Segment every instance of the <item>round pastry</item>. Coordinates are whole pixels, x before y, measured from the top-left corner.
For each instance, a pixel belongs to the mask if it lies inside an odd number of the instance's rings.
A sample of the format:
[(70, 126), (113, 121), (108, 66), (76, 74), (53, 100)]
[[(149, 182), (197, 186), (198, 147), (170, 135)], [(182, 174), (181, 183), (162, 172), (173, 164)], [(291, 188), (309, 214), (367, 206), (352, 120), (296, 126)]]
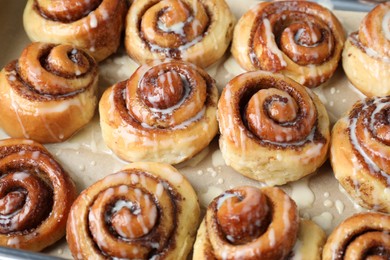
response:
[(108, 258), (121, 259), (185, 259), (191, 250), (195, 237), (199, 219), (200, 210), (196, 194), (189, 182), (174, 168), (170, 165), (157, 163), (133, 163), (118, 173), (110, 175), (94, 184), (82, 192), (73, 205), (69, 217), (67, 227), (67, 240), (74, 259), (104, 259)]
[(326, 236), (324, 231), (311, 221), (304, 221), (299, 224), (298, 210), (294, 201), (280, 189), (271, 187), (259, 189), (254, 187), (245, 186), (229, 190), (213, 200), (207, 209), (206, 216), (199, 229), (194, 247), (194, 260), (206, 259), (210, 260), (215, 259), (261, 259), (268, 260), (294, 259), (313, 260), (320, 259), (322, 247)]
[(390, 130), (390, 96), (386, 97), (378, 97), (368, 98), (363, 101), (357, 102), (345, 117), (340, 119), (335, 125), (332, 131), (331, 150), (331, 154), (330, 159), (335, 176), (342, 186), (357, 203), (363, 207), (380, 211), (390, 213), (390, 138), (389, 134)]
[(376, 96), (383, 96), (390, 95), (390, 2), (388, 1), (376, 6), (363, 20), (360, 25), (359, 31), (351, 33), (346, 41), (343, 53), (343, 67), (346, 74), (351, 83), (362, 92), (369, 97)]
[(231, 80), (223, 91), (218, 104), (218, 118), (221, 135), (220, 140), (220, 148), (225, 162), (241, 174), (266, 183), (270, 185), (281, 185), (301, 178), (313, 172), (323, 164), (327, 157), (330, 136), (328, 115), (323, 105), (317, 96), (310, 90), (283, 75), (262, 71), (243, 73)]
[(390, 259), (390, 216), (380, 213), (359, 213), (361, 214), (356, 214), (342, 222), (332, 233), (329, 237), (324, 247), (323, 252), (322, 259), (326, 260), (373, 259)]
[(5, 140), (0, 140), (0, 245), (8, 247), (17, 248), (35, 251), (40, 251), (56, 242), (65, 235), (67, 217), (73, 202), (77, 195), (75, 186), (70, 177), (43, 146), (33, 141), (25, 139), (7, 139)]
[(57, 0), (53, 1), (41, 0), (28, 0), (25, 8), (23, 17), (24, 27), (27, 34), (31, 41), (37, 41), (54, 43), (59, 44), (71, 44), (90, 52), (90, 53), (97, 61), (101, 61), (116, 51), (119, 45), (125, 17), (127, 10), (127, 5), (126, 0), (111, 0), (65, 1)]
[(216, 117), (216, 111), (218, 92), (214, 81), (206, 72), (192, 64), (179, 61), (173, 61), (164, 63), (157, 62), (139, 67), (129, 80), (116, 84), (105, 91), (99, 105), (100, 123), (104, 140), (108, 146), (121, 158), (127, 161), (154, 161), (175, 164), (183, 161), (191, 157), (206, 147), (217, 133), (218, 129)]
[(128, 13), (127, 18), (125, 44), (127, 51), (131, 58), (142, 64), (146, 63), (152, 60), (170, 58), (185, 60), (195, 64), (204, 68), (214, 63), (222, 57), (229, 45), (232, 38), (233, 30), (235, 19), (228, 6), (224, 0), (210, 0), (206, 1), (200, 0), (137, 0), (132, 5)]
[(57, 45), (42, 43), (32, 43), (24, 49), (19, 59), (11, 62), (0, 72), (0, 126), (12, 137), (33, 139), (42, 143), (50, 143), (64, 141), (89, 122), (94, 114), (97, 101), (96, 95), (98, 75), (97, 66), (93, 58), (85, 52), (69, 45)]
[(250, 71), (263, 70), (281, 73), (308, 87), (315, 87), (325, 82), (332, 76), (338, 65), (345, 38), (342, 26), (335, 16), (327, 9), (316, 3), (308, 1), (278, 1), (260, 3), (243, 15), (235, 27), (231, 52), (243, 69)]

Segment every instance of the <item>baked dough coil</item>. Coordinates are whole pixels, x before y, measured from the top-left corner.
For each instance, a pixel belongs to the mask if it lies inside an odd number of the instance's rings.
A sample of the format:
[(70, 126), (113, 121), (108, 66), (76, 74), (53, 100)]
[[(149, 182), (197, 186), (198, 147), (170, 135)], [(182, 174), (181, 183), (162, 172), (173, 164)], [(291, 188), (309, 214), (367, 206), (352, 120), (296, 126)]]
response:
[(360, 24), (359, 31), (351, 33), (347, 39), (343, 53), (343, 67), (346, 74), (351, 83), (358, 89), (366, 95), (370, 97), (375, 96), (383, 96), (390, 95), (390, 2), (386, 2), (376, 6), (373, 10), (368, 13)]
[(390, 216), (380, 213), (359, 213), (361, 214), (356, 214), (342, 222), (330, 235), (324, 247), (322, 260), (364, 259), (390, 259)]
[(224, 89), (218, 104), (218, 116), (220, 132), (220, 147), (223, 157), (228, 165), (244, 175), (271, 185), (281, 185), (301, 178), (313, 172), (323, 164), (327, 157), (330, 136), (328, 115), (323, 105), (315, 94), (308, 89), (283, 75), (262, 71), (243, 73), (232, 79)]
[(206, 1), (198, 0), (140, 0), (133, 3), (128, 13), (127, 19), (125, 45), (128, 53), (131, 57), (139, 63), (143, 64), (156, 59), (163, 60), (167, 58), (181, 59), (195, 64), (204, 68), (214, 63), (222, 57), (229, 45), (232, 38), (233, 30), (235, 19), (228, 6), (224, 0), (210, 0)]
[(0, 141), (0, 233), (0, 245), (8, 247), (17, 248), (35, 251), (40, 251), (56, 242), (65, 235), (67, 217), (73, 202), (77, 195), (75, 186), (70, 177), (52, 157), (48, 151), (41, 145), (33, 141), (25, 139), (6, 139)]
[(361, 206), (367, 208), (390, 213), (390, 145), (390, 136), (389, 138), (390, 125), (388, 116), (390, 113), (390, 97), (373, 97), (357, 102), (344, 118), (341, 118), (335, 125), (332, 131), (331, 150), (331, 154), (330, 159), (335, 176), (348, 193)]
[(119, 172), (108, 176), (94, 184), (81, 193), (73, 205), (69, 217), (67, 227), (67, 240), (74, 259), (104, 259), (108, 258), (145, 259), (185, 259), (191, 250), (194, 241), (199, 220), (200, 210), (196, 193), (188, 181), (173, 167), (165, 164), (155, 163), (135, 163), (127, 166)]
[(315, 87), (325, 82), (332, 76), (338, 65), (345, 40), (344, 33), (342, 26), (335, 16), (327, 9), (316, 3), (307, 1), (278, 1), (260, 3), (244, 14), (235, 27), (231, 52), (241, 67), (248, 71), (263, 70), (281, 73), (308, 87)]
[(28, 0), (24, 11), (23, 18), (24, 28), (29, 38), (33, 41), (37, 41), (60, 44), (71, 44), (87, 51), (99, 62), (103, 60), (116, 51), (119, 46), (121, 37), (121, 33), (124, 26), (124, 21), (127, 10), (127, 4), (125, 0), (113, 0), (65, 1), (57, 0), (53, 1), (43, 0)]
[(12, 137), (33, 139), (42, 143), (62, 142), (67, 139), (90, 121), (94, 114), (97, 101), (96, 97), (98, 74), (97, 66), (93, 58), (85, 52), (69, 45), (58, 45), (42, 43), (32, 43), (24, 49), (19, 59), (9, 63), (0, 73), (0, 126)]
[(121, 158), (127, 161), (154, 161), (175, 164), (190, 158), (207, 146), (216, 134), (218, 130), (216, 115), (218, 92), (214, 81), (206, 72), (192, 64), (179, 61), (171, 61), (166, 63), (157, 62), (139, 67), (129, 80), (117, 84), (111, 87), (104, 93), (99, 106), (101, 127), (104, 140), (108, 146)]
[(208, 207), (205, 218), (199, 229), (194, 247), (194, 259), (200, 260), (205, 259), (211, 260), (216, 259), (262, 259), (266, 260), (291, 259), (298, 259), (311, 260), (320, 259), (322, 247), (326, 236), (323, 230), (311, 221), (299, 221), (298, 210), (294, 201), (280, 189), (270, 187), (261, 189), (248, 186), (234, 188), (227, 191), (213, 200)]

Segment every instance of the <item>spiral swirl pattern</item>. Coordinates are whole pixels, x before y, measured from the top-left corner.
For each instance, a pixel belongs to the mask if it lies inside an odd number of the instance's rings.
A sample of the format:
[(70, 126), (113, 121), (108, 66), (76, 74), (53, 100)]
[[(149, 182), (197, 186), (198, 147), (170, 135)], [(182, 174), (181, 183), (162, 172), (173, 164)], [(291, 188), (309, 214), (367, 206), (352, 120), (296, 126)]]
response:
[(390, 216), (379, 213), (360, 213), (362, 214), (357, 214), (343, 221), (332, 233), (329, 237), (324, 247), (322, 259), (327, 260), (358, 259), (390, 259)]
[(366, 15), (359, 27), (358, 37), (360, 41), (363, 46), (368, 47), (376, 51), (379, 57), (386, 57), (390, 60), (390, 5), (389, 1), (379, 5)]
[(345, 72), (352, 84), (369, 97), (376, 96), (385, 96), (390, 94), (390, 2), (385, 2), (378, 5), (367, 14), (361, 23), (358, 32), (351, 33), (347, 39), (343, 53), (343, 67)]
[(172, 166), (161, 164), (143, 163), (131, 164), (120, 172), (109, 176), (91, 186), (81, 194), (72, 207), (67, 228), (67, 239), (74, 257), (78, 259), (92, 258), (97, 259), (109, 257), (137, 259), (166, 258), (184, 259), (190, 250), (199, 215), (199, 208), (194, 191), (187, 181)]
[(263, 3), (259, 4), (244, 15), (238, 23), (235, 29), (232, 48), (233, 55), (242, 67), (248, 71), (259, 70), (264, 70), (283, 73), (300, 83), (308, 87), (316, 87), (330, 78), (337, 67), (345, 39), (341, 24), (330, 11), (313, 2), (299, 1), (279, 1), (281, 2)]
[[(331, 160), (336, 178), (340, 181), (343, 186), (362, 206), (386, 212), (390, 212), (390, 207), (388, 204), (388, 196), (384, 190), (390, 188), (390, 139), (389, 135), (390, 125), (389, 117), (390, 113), (390, 97), (376, 98), (370, 98), (355, 104), (353, 108), (349, 113), (349, 117), (340, 119), (336, 124), (333, 131), (335, 137), (332, 138)], [(351, 155), (346, 158), (343, 154), (347, 152)], [(340, 163), (344, 164), (342, 167)]]
[[(312, 92), (290, 79), (279, 74), (272, 74), (267, 72), (259, 71), (242, 74), (231, 80), (222, 93), (218, 106), (218, 116), (221, 134), (220, 145), (223, 156), (228, 164), (244, 175), (272, 184), (283, 184), (289, 181), (296, 180), (316, 170), (325, 160), (329, 142), (329, 122), (327, 114), (321, 102)], [(290, 162), (297, 166), (297, 160), (299, 165), (296, 169), (291, 169)]]
[(178, 163), (192, 156), (208, 145), (217, 132), (216, 110), (217, 96), (217, 91), (214, 80), (203, 70), (191, 64), (178, 61), (172, 61), (164, 63), (156, 62), (150, 65), (143, 65), (126, 81), (113, 86), (105, 92), (100, 102), (101, 127), (102, 127), (104, 140), (112, 150), (122, 158), (129, 161), (157, 161), (171, 163)]
[(24, 49), (19, 59), (8, 64), (1, 73), (0, 78), (1, 89), (0, 108), (2, 115), (0, 123), (7, 133), (13, 137), (19, 137), (30, 138), (44, 143), (59, 142), (68, 138), (92, 118), (97, 101), (96, 95), (97, 87), (97, 66), (92, 57), (83, 51), (69, 45), (58, 45), (42, 43), (32, 43)]
[(131, 7), (127, 19), (126, 38), (125, 42), (127, 50), (130, 56), (138, 62), (143, 64), (151, 60), (170, 58), (186, 60), (196, 64), (202, 67), (206, 67), (217, 61), (225, 52), (231, 40), (234, 22), (234, 18), (227, 5), (223, 0), (200, 1), (178, 0), (144, 0), (135, 2)]
[[(207, 210), (205, 220), (205, 233), (199, 234), (194, 249), (194, 259), (260, 259), (283, 259), (287, 257), (292, 249), (297, 238), (299, 222), (298, 210), (295, 203), (280, 188), (264, 188), (260, 189), (253, 187), (246, 186), (229, 190), (212, 201)], [(203, 257), (211, 255), (215, 256), (211, 258)]]
[(59, 44), (71, 44), (87, 51), (98, 61), (103, 60), (116, 51), (120, 42), (120, 35), (122, 30), (127, 9), (127, 4), (125, 0), (84, 0), (80, 1), (42, 0), (29, 0), (24, 11), (24, 27), (27, 34), (32, 41), (36, 41), (49, 42)]
[(0, 244), (2, 246), (39, 251), (60, 239), (65, 233), (65, 227), (68, 213), (73, 202), (76, 196), (76, 191), (75, 186), (70, 177), (52, 157), (46, 149), (39, 144), (29, 140), (19, 139), (8, 139), (0, 141)]

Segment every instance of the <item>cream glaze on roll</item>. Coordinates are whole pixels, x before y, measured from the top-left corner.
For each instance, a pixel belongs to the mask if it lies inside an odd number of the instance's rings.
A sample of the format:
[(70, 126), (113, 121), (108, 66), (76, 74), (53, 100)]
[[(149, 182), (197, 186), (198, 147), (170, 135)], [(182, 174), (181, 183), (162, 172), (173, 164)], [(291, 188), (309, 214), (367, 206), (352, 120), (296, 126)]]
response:
[(340, 119), (335, 125), (332, 131), (331, 152), (330, 159), (335, 176), (343, 187), (360, 206), (379, 211), (390, 213), (390, 146), (389, 148), (390, 140), (389, 136), (390, 128), (389, 116), (390, 112), (390, 97), (373, 97), (356, 103), (349, 113), (345, 117)]
[(196, 193), (190, 184), (176, 169), (169, 165), (158, 163), (132, 163), (117, 173), (108, 176), (83, 191), (73, 205), (69, 217), (67, 227), (67, 240), (74, 259), (105, 259), (109, 258), (134, 259), (185, 259), (190, 252), (196, 235), (196, 230), (199, 222), (200, 210)]
[(59, 0), (28, 0), (23, 15), (23, 21), (25, 30), (29, 38), (33, 41), (39, 41), (60, 44), (72, 44), (89, 52), (98, 62), (103, 60), (116, 51), (120, 43), (121, 33), (124, 26), (124, 21), (127, 9), (127, 5), (126, 0), (99, 0), (77, 1), (69, 0), (65, 1)]
[(138, 0), (133, 3), (127, 15), (125, 46), (130, 57), (139, 63), (144, 64), (151, 60), (171, 58), (184, 60), (195, 64), (204, 68), (214, 63), (222, 57), (229, 45), (232, 38), (233, 28), (235, 19), (228, 6), (224, 0), (151, 0)]
[(343, 68), (348, 78), (354, 86), (366, 95), (370, 97), (375, 96), (383, 96), (390, 95), (390, 2), (385, 2), (374, 8), (362, 21), (358, 32), (351, 33), (347, 39), (343, 53)]
[(216, 111), (218, 92), (214, 81), (206, 72), (192, 64), (179, 61), (172, 61), (163, 63), (156, 61), (152, 64), (140, 66), (129, 80), (116, 84), (105, 91), (99, 105), (100, 121), (104, 140), (110, 149), (121, 158), (127, 161), (152, 161), (176, 164), (194, 156), (208, 145), (217, 133), (218, 129), (216, 117)]
[(71, 206), (77, 195), (75, 185), (70, 177), (54, 159), (50, 153), (40, 144), (31, 140), (23, 139), (6, 139), (0, 141), (0, 211), (1, 215), (0, 222), (0, 245), (7, 247), (16, 248), (34, 251), (40, 251), (61, 239), (65, 234), (66, 222)]
[(270, 185), (281, 185), (291, 181), (297, 180), (313, 172), (323, 164), (327, 157), (330, 136), (328, 116), (324, 106), (313, 92), (281, 74), (275, 74), (263, 71), (255, 71), (242, 74), (232, 79), (225, 88), (218, 103), (218, 118), (221, 135), (219, 143), (222, 154), (227, 164), (245, 176), (264, 182)]
[(12, 137), (33, 139), (42, 143), (62, 142), (71, 136), (91, 120), (94, 114), (97, 101), (97, 88), (98, 72), (96, 63), (90, 55), (81, 50), (69, 45), (58, 45), (42, 43), (32, 43), (24, 49), (19, 59), (8, 64), (0, 73), (0, 126)]
[(281, 73), (308, 87), (315, 87), (325, 82), (332, 76), (338, 65), (345, 38), (342, 26), (335, 16), (328, 10), (317, 3), (306, 1), (276, 1), (259, 3), (242, 16), (235, 28), (232, 46), (232, 54), (240, 65), (247, 71), (264, 70)]
[(259, 189), (255, 187), (245, 186), (227, 191), (213, 200), (207, 209), (206, 216), (199, 229), (194, 247), (194, 259), (200, 260), (207, 259), (211, 260), (218, 259), (263, 259), (267, 260), (284, 259), (296, 259), (311, 260), (320, 259), (321, 250), (325, 240), (325, 232), (311, 221), (303, 221), (299, 224), (298, 210), (296, 205), (292, 199), (280, 189), (271, 187)]
[(362, 259), (390, 259), (390, 216), (382, 213), (360, 213), (352, 216), (343, 221), (330, 235), (324, 247), (322, 258), (324, 260), (339, 260)]

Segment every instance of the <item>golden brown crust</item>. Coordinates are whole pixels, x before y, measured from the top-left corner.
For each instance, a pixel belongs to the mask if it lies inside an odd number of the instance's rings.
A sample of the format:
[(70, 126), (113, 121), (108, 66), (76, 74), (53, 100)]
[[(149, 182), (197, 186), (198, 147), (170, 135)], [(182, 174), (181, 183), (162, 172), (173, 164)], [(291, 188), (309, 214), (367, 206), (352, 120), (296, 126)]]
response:
[[(299, 222), (298, 211), (295, 202), (279, 188), (262, 188), (248, 187), (240, 187), (227, 191), (213, 200), (207, 210), (205, 219), (198, 233), (197, 239), (194, 248), (194, 259), (258, 259), (261, 255), (261, 259), (283, 259), (288, 256), (294, 245), (297, 238)], [(224, 219), (228, 220), (225, 224)]]
[(65, 235), (65, 230), (68, 213), (73, 202), (77, 195), (75, 186), (70, 177), (52, 157), (48, 151), (41, 145), (33, 141), (25, 139), (8, 139), (0, 141), (0, 211), (1, 215), (0, 226), (0, 245), (3, 246), (23, 249), (35, 251), (40, 251), (57, 241)]
[(376, 6), (373, 10), (368, 13), (361, 23), (358, 32), (351, 33), (348, 38), (343, 53), (343, 67), (346, 74), (351, 83), (362, 92), (369, 97), (376, 96), (385, 96), (390, 94), (390, 31), (389, 27), (390, 15), (390, 2), (386, 2)]
[(192, 64), (179, 61), (172, 61), (164, 63), (158, 62), (142, 66), (133, 74), (129, 80), (114, 85), (104, 93), (99, 105), (100, 119), (103, 137), (106, 143), (118, 156), (127, 161), (154, 161), (175, 164), (190, 158), (207, 146), (217, 133), (216, 109), (218, 95), (214, 80), (204, 71)]
[(40, 43), (32, 43), (24, 49), (19, 59), (8, 64), (0, 73), (0, 125), (10, 137), (23, 138), (30, 138), (43, 143), (61, 142), (67, 139), (92, 119), (97, 101), (96, 95), (98, 75), (97, 66), (93, 58), (86, 53), (69, 45), (59, 45)]
[(243, 15), (235, 28), (232, 46), (232, 54), (241, 66), (248, 71), (265, 70), (281, 73), (308, 87), (315, 87), (325, 82), (332, 76), (338, 65), (345, 38), (342, 26), (335, 16), (328, 10), (318, 4), (307, 1), (278, 1), (260, 3)]
[(69, 216), (67, 228), (67, 240), (74, 259), (105, 259), (109, 257), (137, 259), (149, 259), (153, 257), (167, 259), (185, 259), (192, 247), (199, 219), (200, 210), (196, 194), (189, 182), (174, 168), (170, 165), (157, 163), (134, 163), (127, 166), (120, 172), (110, 175), (94, 184), (81, 193), (73, 205)]
[(361, 214), (356, 214), (342, 222), (330, 235), (324, 247), (322, 258), (324, 260), (361, 259), (390, 259), (390, 216), (380, 213), (359, 213)]
[(389, 205), (390, 193), (386, 190), (390, 190), (390, 169), (389, 165), (390, 155), (390, 140), (388, 135), (390, 126), (388, 116), (390, 109), (390, 97), (385, 97), (381, 98), (377, 97), (375, 98), (368, 98), (362, 101), (356, 103), (347, 116), (339, 120), (335, 125), (332, 131), (331, 152), (330, 159), (335, 176), (343, 187), (353, 198), (357, 203), (364, 207), (384, 212), (390, 213), (390, 203)]
[(133, 3), (127, 15), (125, 46), (130, 57), (139, 63), (143, 64), (156, 59), (162, 60), (169, 58), (185, 60), (204, 68), (214, 63), (223, 56), (231, 41), (235, 19), (228, 6), (224, 0), (198, 0), (194, 1), (190, 0), (140, 0)]
[(329, 120), (325, 108), (314, 93), (292, 80), (280, 74), (274, 74), (262, 71), (243, 73), (231, 80), (224, 90), (218, 104), (218, 118), (221, 135), (220, 142), (220, 148), (226, 163), (239, 172), (251, 178), (265, 182), (270, 185), (279, 185), (296, 180), (315, 171), (326, 160), (329, 143)]
[(98, 62), (103, 60), (116, 51), (119, 45), (121, 37), (121, 32), (124, 26), (124, 21), (127, 9), (127, 4), (125, 0), (102, 0), (80, 1), (58, 1), (28, 0), (25, 8), (23, 17), (24, 27), (27, 34), (32, 41), (39, 41), (60, 44), (72, 44), (89, 52)]

